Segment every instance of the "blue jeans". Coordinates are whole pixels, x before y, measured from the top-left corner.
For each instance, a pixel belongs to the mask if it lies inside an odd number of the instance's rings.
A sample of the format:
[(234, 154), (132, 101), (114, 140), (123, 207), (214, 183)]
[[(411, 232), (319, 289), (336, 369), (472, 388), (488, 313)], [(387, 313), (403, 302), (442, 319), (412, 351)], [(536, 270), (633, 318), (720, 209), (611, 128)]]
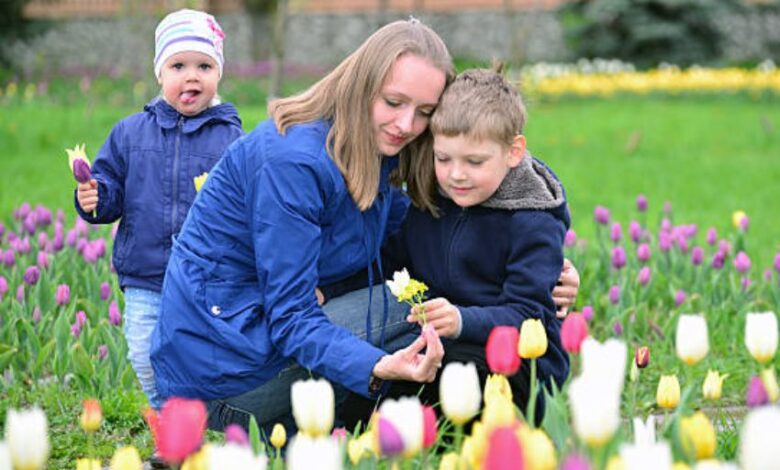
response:
[(152, 333), (157, 322), (159, 315), (161, 300), (161, 293), (149, 290), (129, 287), (124, 290), (125, 305), (124, 324), (124, 331), (128, 349), (128, 357), (144, 392), (148, 398), (150, 406), (158, 411), (162, 407), (162, 402), (157, 392), (154, 378), (154, 374), (150, 360), (150, 350)]
[[(289, 436), (295, 435), (296, 428), (291, 411), (291, 386), (295, 381), (308, 379), (314, 375), (310, 371), (292, 362), (290, 366), (279, 373), (277, 377), (252, 390), (237, 396), (209, 401), (207, 407), (209, 414), (209, 428), (220, 431), (229, 424), (234, 423), (248, 428), (250, 416), (254, 415), (261, 430), (266, 436), (270, 436), (271, 428), (277, 423), (283, 424)], [(343, 327), (361, 338), (366, 339), (366, 315), (368, 303), (368, 287), (330, 300), (323, 307), (323, 311), (333, 323)], [(388, 316), (385, 328), (385, 351), (392, 353), (409, 345), (419, 336), (419, 327), (405, 321), (410, 309), (407, 304), (399, 302), (386, 290), (388, 301)], [(379, 346), (382, 327), (382, 319), (384, 310), (382, 290), (387, 288), (383, 285), (376, 285), (373, 290), (371, 307), (372, 321), (371, 339), (373, 344)], [(335, 394), (336, 409), (336, 426), (339, 426), (339, 407), (347, 397), (348, 390), (332, 382)]]

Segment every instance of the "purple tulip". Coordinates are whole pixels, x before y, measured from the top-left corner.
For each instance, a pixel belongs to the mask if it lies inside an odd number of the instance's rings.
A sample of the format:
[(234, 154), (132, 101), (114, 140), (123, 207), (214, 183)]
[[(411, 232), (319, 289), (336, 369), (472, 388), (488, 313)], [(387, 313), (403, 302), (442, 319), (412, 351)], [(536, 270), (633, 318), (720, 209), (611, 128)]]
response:
[(780, 253), (778, 253), (775, 255), (774, 262), (774, 268), (777, 273), (780, 274)]
[(84, 159), (79, 158), (73, 161), (73, 174), (76, 180), (80, 183), (88, 183), (91, 178), (91, 170), (89, 165)]
[(640, 212), (644, 212), (646, 211), (648, 206), (648, 202), (647, 197), (643, 194), (639, 194), (636, 199), (636, 203), (637, 209)]
[(81, 328), (80, 324), (77, 322), (73, 324), (72, 324), (70, 329), (73, 336), (77, 338), (80, 336), (81, 332)]
[(5, 294), (9, 291), (9, 287), (8, 282), (6, 278), (2, 276), (0, 276), (0, 301), (2, 300)]
[(613, 332), (615, 336), (621, 336), (623, 332), (624, 329), (622, 323), (618, 320), (616, 320), (613, 324)]
[(45, 227), (52, 223), (52, 214), (50, 210), (42, 205), (37, 205), (35, 210), (37, 221), (40, 226)]
[(15, 264), (15, 253), (11, 248), (3, 253), (3, 264), (8, 268), (12, 268)]
[(618, 303), (620, 299), (620, 290), (619, 286), (612, 286), (611, 288), (610, 286), (608, 297), (609, 297), (609, 301), (614, 305), (618, 304)]
[(618, 246), (613, 249), (612, 254), (612, 267), (618, 270), (622, 268), (626, 265), (626, 256), (624, 248), (622, 246)]
[(56, 289), (55, 300), (56, 298), (56, 304), (60, 306), (64, 306), (68, 304), (70, 300), (70, 288), (68, 284), (59, 284)]
[(89, 244), (89, 241), (85, 238), (79, 238), (76, 242), (76, 250), (78, 253), (83, 255), (83, 253), (86, 248)]
[(65, 242), (64, 238), (62, 234), (56, 234), (53, 241), (52, 246), (53, 250), (56, 251), (61, 251), (64, 247), (64, 242)]
[(40, 278), (40, 269), (36, 266), (31, 266), (26, 269), (24, 274), (23, 279), (25, 283), (32, 286), (36, 284)]
[(245, 447), (249, 446), (249, 439), (247, 433), (244, 428), (237, 424), (233, 423), (227, 426), (224, 430), (224, 437), (226, 443), (233, 443)]
[(12, 231), (8, 233), (8, 240), (9, 244), (14, 242), (16, 241), (18, 237), (15, 232)]
[(748, 290), (747, 289), (752, 285), (752, 281), (749, 277), (745, 276), (741, 278), (741, 287), (743, 292)]
[(48, 234), (45, 232), (40, 232), (38, 236), (38, 247), (41, 248), (45, 247), (48, 241)]
[(746, 396), (746, 402), (747, 406), (752, 408), (765, 405), (769, 402), (769, 397), (765, 387), (760, 377), (758, 376), (752, 376), (748, 385)]
[(27, 202), (23, 202), (18, 209), (14, 210), (13, 214), (14, 218), (21, 221), (25, 219), (31, 210), (31, 205)]
[(681, 289), (680, 289), (676, 292), (675, 296), (674, 301), (677, 306), (678, 306), (682, 305), (685, 301), (687, 296), (685, 292)]
[(651, 250), (649, 245), (645, 243), (641, 243), (637, 248), (636, 255), (638, 260), (643, 263), (649, 261), (651, 254)]
[(48, 269), (48, 268), (50, 264), (48, 256), (46, 252), (42, 250), (37, 253), (37, 264), (40, 269)]
[(610, 211), (605, 207), (599, 205), (595, 208), (594, 213), (594, 217), (597, 223), (604, 225), (608, 224), (610, 219)]
[(68, 231), (66, 235), (65, 242), (67, 245), (72, 247), (76, 245), (78, 235), (75, 229), (72, 229)]
[(63, 209), (59, 208), (58, 210), (57, 208), (56, 219), (57, 221), (61, 223), (64, 221), (64, 213)]
[(37, 226), (37, 222), (36, 218), (35, 213), (30, 213), (23, 221), (22, 227), (24, 231), (31, 235), (35, 233)]
[(731, 252), (731, 245), (729, 241), (725, 239), (721, 239), (719, 242), (719, 251), (723, 251), (726, 256), (728, 256)]
[(643, 266), (639, 271), (637, 278), (638, 283), (643, 286), (647, 285), (649, 282), (651, 278), (651, 271), (649, 267), (647, 266)]
[(706, 239), (707, 244), (711, 246), (715, 245), (717, 241), (717, 232), (715, 228), (714, 227), (710, 227), (707, 232)]
[(672, 244), (672, 240), (671, 236), (668, 232), (660, 231), (659, 234), (659, 249), (663, 252), (668, 252), (671, 248)]
[(17, 302), (22, 303), (24, 302), (25, 296), (25, 284), (20, 284), (17, 288), (16, 294), (16, 298)]
[(41, 317), (41, 311), (39, 306), (35, 306), (32, 313), (32, 319), (34, 323), (38, 323), (40, 321)]
[(85, 243), (85, 244), (81, 253), (84, 260), (87, 264), (92, 264), (96, 263), (99, 257), (94, 247), (91, 243)]
[(378, 423), (378, 438), (380, 451), (383, 456), (394, 456), (400, 454), (404, 449), (404, 442), (400, 433), (391, 422), (380, 415)]
[(106, 300), (110, 297), (111, 293), (111, 288), (109, 283), (107, 282), (103, 282), (100, 286), (100, 299), (104, 301)]
[(79, 326), (80, 328), (84, 326), (87, 322), (87, 316), (85, 311), (81, 310), (75, 313), (75, 321)]
[(724, 267), (726, 254), (722, 251), (718, 250), (713, 256), (712, 262), (711, 265), (713, 269), (720, 269)]
[(107, 357), (108, 353), (108, 346), (104, 344), (103, 344), (98, 347), (98, 357), (100, 361), (102, 361)]
[(671, 221), (667, 218), (663, 218), (661, 221), (660, 230), (663, 232), (671, 232), (673, 228)]
[(91, 242), (91, 245), (97, 257), (101, 258), (105, 255), (106, 251), (106, 242), (104, 238), (99, 238)]
[(634, 243), (638, 243), (640, 241), (642, 234), (642, 229), (640, 223), (636, 221), (631, 221), (629, 225), (629, 235), (631, 239)]
[(750, 270), (751, 266), (751, 262), (749, 256), (743, 251), (737, 252), (737, 254), (733, 262), (735, 268), (738, 272), (743, 274)]
[(572, 454), (567, 457), (563, 463), (561, 470), (591, 470), (592, 468), (588, 460), (585, 456), (578, 454)]
[(574, 230), (568, 229), (565, 235), (564, 242), (564, 247), (568, 247), (566, 248), (572, 247), (576, 244), (577, 238), (576, 232)]
[(691, 253), (691, 261), (694, 266), (700, 266), (703, 261), (704, 256), (704, 252), (702, 248), (698, 246), (694, 246)]
[(681, 253), (685, 254), (687, 253), (689, 249), (689, 245), (687, 239), (683, 236), (679, 236), (676, 240), (678, 248)]
[(594, 314), (592, 306), (588, 305), (582, 307), (582, 314), (584, 318), (586, 321), (590, 321), (593, 317)]
[(764, 279), (766, 282), (770, 282), (772, 278), (772, 271), (770, 268), (766, 268), (764, 272)]
[(109, 307), (109, 321), (111, 325), (118, 326), (122, 323), (122, 318), (121, 313), (117, 305), (116, 301), (112, 301)]
[(613, 242), (619, 242), (622, 238), (622, 228), (619, 222), (614, 222), (611, 227), (610, 238)]
[(749, 217), (745, 214), (739, 221), (739, 227), (738, 227), (742, 232), (746, 232), (748, 230), (749, 226)]
[(0, 242), (1, 242), (3, 237), (5, 233), (5, 227), (3, 223), (1, 221), (0, 223)]
[(89, 224), (81, 218), (77, 218), (75, 221), (74, 228), (76, 232), (80, 236), (84, 236), (84, 237), (88, 236), (89, 228)]

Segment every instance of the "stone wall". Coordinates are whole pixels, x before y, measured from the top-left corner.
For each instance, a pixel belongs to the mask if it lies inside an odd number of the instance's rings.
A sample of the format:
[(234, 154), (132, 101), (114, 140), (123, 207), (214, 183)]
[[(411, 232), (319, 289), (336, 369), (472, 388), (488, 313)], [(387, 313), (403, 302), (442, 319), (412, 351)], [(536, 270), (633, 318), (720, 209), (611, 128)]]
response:
[[(61, 72), (108, 71), (142, 77), (152, 72), (153, 34), (157, 19), (145, 17), (126, 17), (117, 19), (78, 19), (57, 22), (44, 34), (28, 41), (2, 45), (15, 68), (26, 76), (37, 77)], [(519, 12), (511, 19), (501, 11), (471, 10), (454, 13), (437, 12), (419, 14), (420, 19), (434, 28), (444, 39), (454, 56), (485, 61), (495, 58), (506, 60), (514, 58), (532, 62), (572, 60), (571, 53), (566, 47), (561, 27), (553, 11)], [(380, 25), (379, 17), (371, 13), (340, 14), (322, 13), (298, 13), (289, 18), (285, 56), (290, 63), (327, 66), (338, 62)], [(724, 58), (729, 61), (759, 60), (777, 56), (780, 43), (780, 13), (725, 18), (718, 24), (727, 31), (730, 40), (724, 51)], [(265, 21), (253, 26), (248, 17), (238, 14), (227, 14), (217, 17), (226, 32), (226, 61), (229, 68), (251, 65), (253, 46), (259, 57), (268, 57), (270, 49), (270, 25)], [(253, 44), (252, 28), (261, 32)], [(407, 17), (391, 14), (387, 20)]]

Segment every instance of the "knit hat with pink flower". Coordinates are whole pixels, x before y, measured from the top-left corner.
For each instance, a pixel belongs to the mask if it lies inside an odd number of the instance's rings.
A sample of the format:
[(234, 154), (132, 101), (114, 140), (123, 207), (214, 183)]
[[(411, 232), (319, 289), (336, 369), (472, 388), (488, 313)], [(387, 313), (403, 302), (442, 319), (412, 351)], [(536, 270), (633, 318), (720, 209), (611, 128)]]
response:
[(223, 54), (223, 43), (225, 34), (213, 16), (204, 12), (188, 9), (182, 9), (167, 15), (158, 25), (155, 32), (155, 53), (154, 66), (155, 76), (159, 77), (163, 65), (168, 58), (177, 53), (187, 51), (201, 52), (211, 57), (217, 62), (220, 76), (222, 75), (224, 61)]

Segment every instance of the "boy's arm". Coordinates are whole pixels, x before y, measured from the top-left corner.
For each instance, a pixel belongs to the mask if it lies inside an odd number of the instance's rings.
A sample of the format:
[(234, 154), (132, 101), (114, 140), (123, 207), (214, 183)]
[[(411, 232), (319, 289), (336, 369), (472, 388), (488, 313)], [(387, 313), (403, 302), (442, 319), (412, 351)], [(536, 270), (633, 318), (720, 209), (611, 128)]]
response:
[(462, 320), (460, 340), (484, 345), (493, 327), (503, 325), (520, 326), (524, 320), (531, 318), (541, 319), (545, 324), (557, 321), (555, 317), (556, 308), (551, 293), (560, 275), (563, 262), (563, 255), (562, 251), (565, 228), (564, 224), (549, 213), (548, 212), (525, 212), (513, 219), (512, 238), (515, 242), (507, 262), (507, 276), (500, 299), (495, 306), (481, 306), (459, 307)]
[(92, 178), (98, 182), (98, 204), (94, 213), (82, 210), (77, 197), (77, 189), (74, 193), (74, 202), (75, 208), (80, 217), (87, 222), (94, 224), (105, 224), (114, 222), (122, 216), (124, 196), (124, 181), (127, 168), (122, 149), (122, 122), (115, 126), (99, 151), (92, 166)]

